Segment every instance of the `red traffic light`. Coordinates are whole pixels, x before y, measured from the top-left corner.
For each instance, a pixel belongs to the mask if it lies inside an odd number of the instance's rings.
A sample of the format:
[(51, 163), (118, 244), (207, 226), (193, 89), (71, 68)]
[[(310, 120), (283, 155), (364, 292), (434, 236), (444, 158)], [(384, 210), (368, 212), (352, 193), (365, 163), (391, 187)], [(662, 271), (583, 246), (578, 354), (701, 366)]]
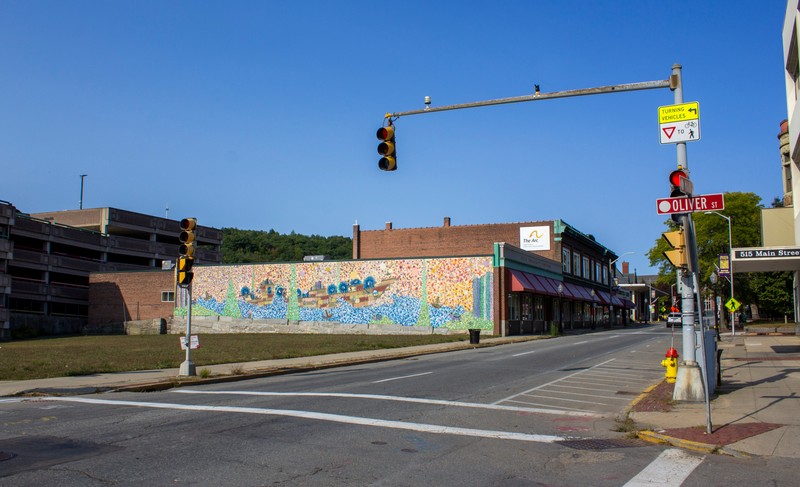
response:
[(682, 179), (688, 179), (688, 175), (683, 169), (679, 169), (671, 172), (669, 176), (669, 180), (671, 185), (675, 187), (680, 187)]
[(378, 129), (376, 134), (378, 139), (381, 141), (378, 146), (377, 149), (378, 154), (382, 156), (378, 164), (380, 170), (387, 171), (393, 171), (397, 168), (394, 126), (388, 125)]
[(376, 134), (378, 139), (384, 141), (388, 141), (394, 137), (394, 126), (385, 126), (378, 129)]

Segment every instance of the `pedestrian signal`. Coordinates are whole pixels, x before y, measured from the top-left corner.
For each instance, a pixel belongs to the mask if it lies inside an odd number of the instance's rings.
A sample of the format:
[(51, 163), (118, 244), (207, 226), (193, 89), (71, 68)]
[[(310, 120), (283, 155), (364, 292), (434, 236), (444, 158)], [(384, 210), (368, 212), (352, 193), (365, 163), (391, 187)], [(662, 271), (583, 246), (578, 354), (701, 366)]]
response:
[(191, 284), (193, 278), (193, 274), (192, 269), (194, 260), (192, 257), (184, 256), (180, 256), (178, 260), (177, 273), (177, 281), (178, 285), (183, 286), (187, 286)]
[(677, 268), (682, 268), (687, 266), (687, 255), (685, 245), (684, 233), (682, 229), (675, 231), (662, 233), (662, 236), (672, 248), (672, 249), (665, 251), (663, 254), (670, 263), (672, 265)]

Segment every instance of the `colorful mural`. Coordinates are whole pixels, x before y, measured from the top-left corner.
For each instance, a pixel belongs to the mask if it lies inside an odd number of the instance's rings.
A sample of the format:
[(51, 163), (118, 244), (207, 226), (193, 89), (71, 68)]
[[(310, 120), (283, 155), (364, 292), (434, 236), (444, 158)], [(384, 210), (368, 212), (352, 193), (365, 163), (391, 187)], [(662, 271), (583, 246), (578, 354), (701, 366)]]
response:
[[(248, 264), (225, 266), (194, 267), (192, 314), (197, 315), (260, 319), (284, 319), (298, 321), (336, 321), (345, 324), (400, 324), (406, 326), (425, 326), (463, 329), (474, 328), (493, 330), (492, 257), (486, 257), (354, 261), (331, 261), (278, 264)], [(176, 316), (186, 315), (186, 307), (176, 309)]]

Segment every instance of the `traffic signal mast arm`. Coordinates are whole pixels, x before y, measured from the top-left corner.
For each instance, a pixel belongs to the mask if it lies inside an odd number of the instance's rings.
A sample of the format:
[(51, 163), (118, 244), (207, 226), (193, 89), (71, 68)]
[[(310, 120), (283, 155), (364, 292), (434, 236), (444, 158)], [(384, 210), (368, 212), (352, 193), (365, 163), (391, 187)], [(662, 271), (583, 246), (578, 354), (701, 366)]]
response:
[(676, 81), (674, 75), (669, 79), (663, 80), (633, 83), (582, 89), (570, 90), (547, 93), (540, 93), (536, 90), (536, 94), (467, 103), (450, 105), (439, 107), (427, 107), (423, 109), (392, 113), (386, 113), (385, 118), (394, 119), (403, 116), (469, 108), (543, 100), (548, 99), (591, 95), (642, 90), (666, 88), (674, 89)]

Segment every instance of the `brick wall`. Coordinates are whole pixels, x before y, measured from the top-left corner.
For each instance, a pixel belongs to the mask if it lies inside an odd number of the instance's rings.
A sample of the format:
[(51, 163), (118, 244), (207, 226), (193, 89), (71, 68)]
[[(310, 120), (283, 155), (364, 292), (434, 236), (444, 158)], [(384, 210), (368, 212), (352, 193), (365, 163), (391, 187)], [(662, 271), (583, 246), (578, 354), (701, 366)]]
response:
[(388, 222), (384, 230), (361, 231), (358, 225), (354, 225), (353, 251), (355, 259), (399, 258), (481, 255), (492, 254), (494, 242), (506, 242), (515, 246), (520, 246), (520, 227), (539, 226), (550, 226), (551, 243), (549, 251), (535, 251), (538, 255), (560, 262), (560, 245), (556, 245), (553, 238), (553, 221), (527, 222), (475, 225), (450, 226), (449, 218), (446, 218), (442, 227), (395, 229)]
[(108, 273), (90, 273), (89, 292), (89, 310), (88, 323), (89, 327), (134, 320), (141, 320), (173, 317), (175, 302), (162, 302), (161, 298), (164, 291), (175, 292), (175, 277), (172, 271), (155, 270), (151, 271)]

